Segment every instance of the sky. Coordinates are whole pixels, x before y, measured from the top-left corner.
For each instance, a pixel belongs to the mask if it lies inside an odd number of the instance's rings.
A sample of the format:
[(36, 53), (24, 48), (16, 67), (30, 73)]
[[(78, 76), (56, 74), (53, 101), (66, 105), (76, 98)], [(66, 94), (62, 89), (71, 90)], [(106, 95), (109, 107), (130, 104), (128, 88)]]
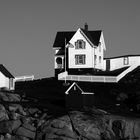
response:
[(54, 52), (52, 48), (53, 44), (57, 31), (76, 31), (79, 27), (83, 28), (86, 21), (90, 30), (103, 30), (105, 40), (106, 48), (105, 57), (111, 57), (123, 55), (134, 54), (140, 54), (140, 7), (140, 0), (0, 0), (0, 63), (4, 65), (14, 76), (33, 75), (38, 79), (54, 76)]

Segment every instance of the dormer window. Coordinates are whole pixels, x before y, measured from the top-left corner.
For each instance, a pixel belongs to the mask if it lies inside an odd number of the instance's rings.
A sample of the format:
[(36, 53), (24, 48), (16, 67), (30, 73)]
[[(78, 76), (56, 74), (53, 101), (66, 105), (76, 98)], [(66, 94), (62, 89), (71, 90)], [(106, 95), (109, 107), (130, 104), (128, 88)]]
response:
[(77, 40), (77, 42), (75, 42), (75, 48), (78, 49), (85, 49), (85, 41), (81, 40)]

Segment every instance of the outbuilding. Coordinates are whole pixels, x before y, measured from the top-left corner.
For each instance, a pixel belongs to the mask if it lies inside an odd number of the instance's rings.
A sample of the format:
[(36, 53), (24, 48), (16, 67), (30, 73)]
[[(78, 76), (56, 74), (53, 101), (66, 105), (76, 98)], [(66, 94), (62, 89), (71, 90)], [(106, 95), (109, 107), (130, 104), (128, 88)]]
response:
[(0, 66), (0, 88), (5, 88), (9, 90), (14, 90), (14, 77), (1, 63)]
[(91, 92), (84, 91), (75, 81), (67, 90), (65, 93), (65, 95), (66, 107), (69, 108), (74, 109), (74, 108), (78, 109), (77, 108), (79, 109), (85, 106), (92, 106), (94, 102), (94, 94), (95, 93)]

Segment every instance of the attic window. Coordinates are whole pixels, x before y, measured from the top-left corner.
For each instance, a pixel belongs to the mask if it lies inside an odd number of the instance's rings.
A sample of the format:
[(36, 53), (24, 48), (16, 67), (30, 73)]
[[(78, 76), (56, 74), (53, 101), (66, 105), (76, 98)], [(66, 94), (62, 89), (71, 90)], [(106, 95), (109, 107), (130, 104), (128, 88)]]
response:
[(99, 52), (101, 52), (101, 43), (100, 41), (98, 45), (99, 49)]
[(129, 60), (128, 57), (124, 57), (124, 65), (128, 65), (129, 64)]
[(78, 49), (85, 49), (85, 41), (81, 40), (77, 40), (77, 42), (75, 42), (75, 48)]

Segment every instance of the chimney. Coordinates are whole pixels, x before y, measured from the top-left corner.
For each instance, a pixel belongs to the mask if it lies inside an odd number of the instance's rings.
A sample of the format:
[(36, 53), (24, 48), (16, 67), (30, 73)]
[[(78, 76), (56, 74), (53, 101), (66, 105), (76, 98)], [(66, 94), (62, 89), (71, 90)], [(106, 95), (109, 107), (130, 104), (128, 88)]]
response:
[(85, 23), (85, 31), (88, 31), (88, 25), (89, 24)]

